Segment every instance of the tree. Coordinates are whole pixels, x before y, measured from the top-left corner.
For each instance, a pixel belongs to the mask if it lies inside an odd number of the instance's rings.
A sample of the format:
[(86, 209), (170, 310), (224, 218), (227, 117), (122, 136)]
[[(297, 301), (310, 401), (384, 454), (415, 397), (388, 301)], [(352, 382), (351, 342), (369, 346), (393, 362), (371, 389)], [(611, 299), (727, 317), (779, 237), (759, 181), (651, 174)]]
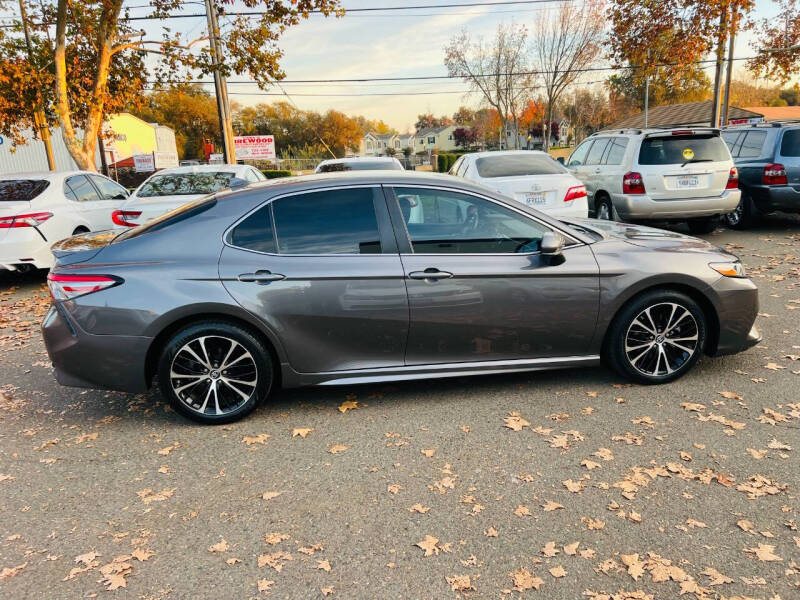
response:
[(419, 114), (414, 128), (418, 131), (424, 129), (448, 126), (453, 124), (453, 120), (446, 116), (436, 117), (431, 113)]
[(476, 132), (471, 128), (458, 127), (453, 132), (453, 139), (456, 146), (465, 149), (474, 146), (477, 139)]
[(130, 112), (146, 121), (159, 123), (171, 127), (175, 133), (177, 150), (180, 158), (204, 158), (203, 139), (213, 139), (218, 142), (220, 129), (216, 103), (213, 97), (199, 85), (179, 85), (155, 92), (146, 97), (146, 103), (140, 107), (134, 105), (127, 108)]
[(498, 111), (493, 108), (482, 108), (476, 111), (472, 127), (476, 137), (476, 142), (483, 147), (493, 146), (501, 140), (500, 133), (503, 127)]
[(395, 148), (391, 146), (387, 146), (384, 150), (385, 155), (389, 157), (391, 157), (395, 156), (397, 152)]
[(757, 76), (762, 76), (785, 83), (794, 75), (800, 74), (800, 0), (778, 0), (780, 11), (776, 18), (762, 19), (755, 24), (755, 37), (751, 45), (758, 54), (747, 63), (748, 68)]
[[(595, 62), (599, 56), (604, 24), (601, 0), (588, 0), (582, 4), (565, 2), (553, 11), (541, 11), (536, 21), (533, 41), (534, 63), (542, 78), (546, 101), (545, 120), (549, 123), (554, 120), (556, 104), (564, 90), (579, 78), (583, 70)], [(551, 133), (549, 127), (544, 137), (544, 150), (549, 150)]]
[[(508, 121), (513, 121), (515, 134), (518, 128), (518, 120), (521, 109), (528, 96), (532, 81), (526, 54), (527, 36), (527, 28), (513, 23), (509, 25), (500, 24), (492, 41), (488, 43), (481, 38), (473, 40), (465, 30), (452, 38), (445, 50), (444, 62), (450, 76), (461, 77), (475, 91), (481, 94), (484, 102), (497, 111), (503, 132), (508, 131)], [(515, 147), (519, 147), (518, 136), (514, 135)]]
[(572, 142), (577, 143), (589, 135), (605, 128), (619, 119), (619, 115), (615, 108), (616, 104), (600, 89), (591, 90), (585, 87), (576, 89), (564, 99), (561, 110), (564, 115), (569, 121), (571, 132), (569, 136)]
[(318, 134), (325, 142), (332, 152), (338, 157), (344, 157), (348, 150), (355, 150), (359, 148), (360, 141), (363, 135), (357, 122), (343, 113), (335, 110), (329, 110), (321, 117)]
[[(96, 145), (105, 114), (135, 103), (150, 78), (159, 87), (182, 71), (188, 77), (194, 75), (248, 73), (263, 87), (284, 76), (279, 64), (282, 53), (276, 43), (283, 31), (315, 11), (328, 15), (341, 13), (337, 0), (246, 0), (249, 8), (264, 7), (263, 15), (235, 16), (219, 41), (226, 62), (216, 65), (208, 48), (200, 45), (205, 36), (190, 41), (163, 25), (160, 39), (145, 39), (144, 34), (129, 21), (127, 11), (123, 12), (123, 0), (87, 0), (80, 2), (65, 0), (43, 0), (26, 5), (34, 29), (32, 39), (36, 71), (21, 64), (27, 57), (21, 53), (18, 29), (2, 34), (0, 41), (0, 63), (4, 77), (0, 77), (0, 133), (19, 136), (21, 130), (30, 126), (32, 121), (18, 105), (29, 98), (13, 97), (22, 85), (35, 86), (52, 124), (60, 123), (67, 148), (80, 168), (94, 170)], [(163, 20), (182, 4), (179, 0), (150, 0), (151, 16)], [(210, 0), (221, 15), (225, 15), (228, 4), (225, 0)], [(8, 9), (15, 0), (0, 0), (0, 8)], [(52, 44), (48, 34), (55, 25)], [(152, 54), (151, 60), (144, 62), (145, 54)]]
[(465, 126), (471, 126), (475, 118), (475, 111), (465, 106), (461, 106), (452, 116), (452, 120), (454, 124)]
[[(647, 92), (650, 106), (666, 104), (692, 102), (710, 99), (712, 94), (711, 83), (705, 72), (695, 65), (688, 65), (679, 71), (668, 67), (654, 69), (647, 76), (650, 80)], [(642, 111), (644, 107), (644, 101), (646, 85), (645, 76), (639, 69), (625, 69), (619, 74), (611, 76), (608, 80), (609, 87), (624, 103), (629, 111)]]

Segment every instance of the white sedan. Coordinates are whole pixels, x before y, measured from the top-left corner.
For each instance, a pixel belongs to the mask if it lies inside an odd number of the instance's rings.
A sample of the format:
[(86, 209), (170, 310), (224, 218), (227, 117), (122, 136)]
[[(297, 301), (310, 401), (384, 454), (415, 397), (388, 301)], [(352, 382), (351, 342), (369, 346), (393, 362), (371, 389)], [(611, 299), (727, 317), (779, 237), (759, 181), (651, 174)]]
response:
[(116, 228), (133, 227), (149, 221), (185, 204), (204, 197), (227, 187), (239, 187), (267, 179), (258, 169), (249, 165), (238, 165), (213, 164), (180, 167), (158, 171), (145, 180), (131, 195), (126, 203), (110, 215)]
[(496, 151), (465, 154), (454, 163), (449, 173), (481, 184), (521, 203), (555, 217), (568, 218), (588, 218), (588, 207), (586, 187), (562, 165), (545, 152), (537, 151), (513, 150), (515, 151)]
[(25, 173), (0, 175), (0, 269), (15, 270), (27, 270), (33, 268), (51, 268), (55, 261), (50, 249), (55, 242), (79, 233), (112, 229), (112, 212), (128, 199), (128, 191), (122, 186), (98, 173), (79, 171), (63, 172)]

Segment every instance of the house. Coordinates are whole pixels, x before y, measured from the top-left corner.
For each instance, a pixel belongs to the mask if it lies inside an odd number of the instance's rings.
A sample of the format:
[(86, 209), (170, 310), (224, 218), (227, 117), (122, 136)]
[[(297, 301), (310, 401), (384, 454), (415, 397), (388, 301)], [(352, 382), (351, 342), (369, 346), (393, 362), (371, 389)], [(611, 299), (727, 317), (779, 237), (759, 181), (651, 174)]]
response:
[(747, 107), (746, 110), (762, 114), (765, 121), (769, 122), (776, 121), (795, 121), (800, 122), (800, 106), (788, 106), (780, 107), (763, 106), (759, 107)]
[(399, 137), (394, 134), (379, 134), (368, 132), (361, 141), (360, 155), (365, 156), (380, 156), (386, 154), (386, 149), (390, 147), (394, 148), (399, 153), (400, 149), (399, 142), (395, 139)]
[(409, 148), (414, 149), (414, 142), (415, 138), (413, 134), (409, 133), (397, 135), (395, 139), (395, 148), (399, 151), (397, 152), (402, 152), (404, 148)]
[(461, 126), (453, 125), (448, 126), (427, 128), (417, 131), (413, 138), (414, 143), (412, 147), (414, 153), (429, 151), (435, 149), (443, 152), (454, 151), (456, 148), (453, 132)]
[(120, 113), (108, 116), (102, 128), (105, 134), (104, 147), (107, 161), (110, 166), (122, 167), (127, 166), (134, 166), (133, 155), (150, 154), (154, 152), (165, 153), (174, 153), (177, 161), (177, 151), (174, 131), (169, 127), (155, 123), (149, 123), (129, 113)]
[[(713, 104), (711, 100), (687, 103), (655, 106), (649, 109), (648, 114), (647, 127), (654, 128), (664, 128), (686, 126), (710, 126)], [(728, 117), (728, 124), (739, 124), (763, 121), (764, 115), (760, 112), (744, 109), (734, 106), (729, 106)], [(640, 113), (611, 125), (608, 129), (644, 128), (644, 113)]]

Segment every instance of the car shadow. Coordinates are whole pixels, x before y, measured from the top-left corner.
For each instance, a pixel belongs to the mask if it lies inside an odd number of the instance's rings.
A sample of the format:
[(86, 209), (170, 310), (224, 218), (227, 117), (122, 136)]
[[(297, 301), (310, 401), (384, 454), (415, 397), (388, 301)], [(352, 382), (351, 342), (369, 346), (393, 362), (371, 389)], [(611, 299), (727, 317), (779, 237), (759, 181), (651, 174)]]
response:
[(45, 269), (31, 269), (23, 272), (19, 271), (11, 271), (4, 269), (0, 269), (0, 290), (5, 290), (14, 287), (21, 287), (36, 286), (45, 283), (48, 271)]

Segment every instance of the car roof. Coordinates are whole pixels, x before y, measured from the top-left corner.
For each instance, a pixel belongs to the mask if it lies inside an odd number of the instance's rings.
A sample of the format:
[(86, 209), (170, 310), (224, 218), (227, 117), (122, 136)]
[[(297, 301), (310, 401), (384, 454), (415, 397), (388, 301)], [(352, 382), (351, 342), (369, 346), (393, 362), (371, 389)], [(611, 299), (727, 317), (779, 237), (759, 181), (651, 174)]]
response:
[(206, 165), (191, 165), (181, 166), (174, 168), (162, 169), (153, 173), (151, 176), (155, 175), (174, 174), (202, 173), (207, 172), (230, 172), (240, 170), (248, 167), (251, 165), (233, 164), (210, 164)]
[(320, 188), (336, 185), (440, 185), (451, 185), (471, 187), (485, 191), (481, 186), (473, 185), (466, 181), (447, 174), (440, 173), (392, 170), (340, 171), (273, 179), (250, 184), (244, 189), (231, 192), (231, 194), (245, 193), (255, 190), (263, 190), (276, 191), (274, 195), (307, 189)]
[(69, 171), (44, 171), (24, 172), (0, 174), (0, 180), (33, 179), (37, 179), (52, 180), (64, 178), (70, 176), (81, 174), (90, 174), (104, 176), (100, 173), (78, 170), (71, 170)]
[(323, 160), (318, 164), (330, 164), (354, 162), (374, 161), (381, 162), (392, 162), (398, 159), (393, 157), (381, 156), (374, 157), (349, 157)]
[(487, 151), (486, 151), (463, 154), (464, 157), (475, 158), (481, 158), (489, 156), (503, 156), (527, 154), (545, 156), (551, 156), (547, 153), (539, 150), (525, 150), (522, 149), (518, 150)]

